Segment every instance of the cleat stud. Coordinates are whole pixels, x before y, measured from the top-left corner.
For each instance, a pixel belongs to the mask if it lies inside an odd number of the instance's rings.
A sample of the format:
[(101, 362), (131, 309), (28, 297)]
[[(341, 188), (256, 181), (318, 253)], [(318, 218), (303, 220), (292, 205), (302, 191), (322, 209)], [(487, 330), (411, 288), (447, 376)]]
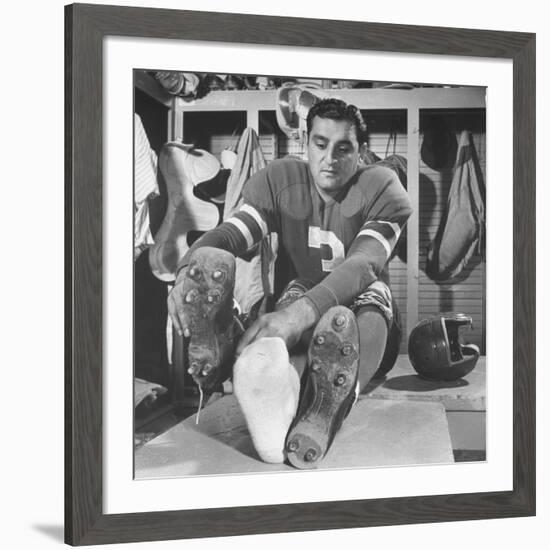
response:
[(311, 448), (305, 453), (304, 458), (304, 460), (307, 462), (311, 462), (315, 460), (317, 457), (317, 453), (315, 449)]
[(336, 327), (343, 327), (346, 321), (346, 319), (344, 315), (336, 315), (334, 319), (334, 323)]
[(294, 439), (288, 443), (287, 448), (289, 452), (295, 452), (298, 450), (299, 446), (299, 442), (295, 439)]
[(324, 336), (320, 335), (318, 337), (317, 335), (316, 342), (319, 346), (320, 345), (324, 344), (325, 340)]
[(351, 345), (347, 344), (341, 348), (341, 351), (342, 355), (347, 356), (351, 355), (353, 351), (353, 347)]
[(341, 374), (337, 376), (334, 382), (336, 386), (342, 386), (346, 381), (346, 376), (343, 374)]
[(215, 280), (219, 280), (222, 278), (223, 274), (224, 273), (220, 270), (217, 270), (213, 272), (212, 277)]
[(221, 298), (221, 296), (218, 292), (214, 291), (210, 293), (209, 293), (207, 297), (207, 302), (210, 303), (216, 303), (220, 302)]

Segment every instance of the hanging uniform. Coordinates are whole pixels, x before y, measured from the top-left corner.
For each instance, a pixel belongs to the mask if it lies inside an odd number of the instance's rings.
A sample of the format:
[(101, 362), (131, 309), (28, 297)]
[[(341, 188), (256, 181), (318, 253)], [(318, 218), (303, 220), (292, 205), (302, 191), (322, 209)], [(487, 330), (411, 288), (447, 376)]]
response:
[(389, 283), (388, 262), (401, 232), (411, 212), (410, 201), (395, 172), (385, 167), (373, 165), (360, 168), (338, 195), (325, 202), (317, 192), (307, 163), (293, 158), (274, 160), (266, 169), (253, 175), (247, 182), (243, 191), (244, 203), (232, 217), (197, 241), (185, 256), (180, 266), (185, 266), (192, 251), (201, 246), (211, 246), (225, 249), (236, 255), (242, 254), (269, 233), (276, 232), (279, 238), (279, 255), (287, 260), (280, 261), (277, 275), (283, 285), (296, 277), (311, 281), (315, 286), (305, 294), (322, 313), (335, 304), (349, 305), (377, 279)]
[[(243, 313), (247, 313), (265, 296), (273, 295), (273, 270), (277, 249), (275, 237), (266, 236), (250, 258), (237, 258), (234, 295)], [(228, 182), (223, 215), (224, 220), (230, 219), (244, 203), (243, 188), (253, 174), (266, 167), (266, 162), (260, 146), (259, 138), (255, 130), (251, 128), (246, 128), (239, 140), (236, 157)]]
[(454, 173), (449, 194), (446, 211), (436, 236), (428, 251), (426, 272), (433, 280), (447, 280), (459, 275), (473, 255), (482, 251), (485, 225), (485, 188), (481, 170), (471, 135), (467, 131), (463, 131), (460, 137), (459, 146)]

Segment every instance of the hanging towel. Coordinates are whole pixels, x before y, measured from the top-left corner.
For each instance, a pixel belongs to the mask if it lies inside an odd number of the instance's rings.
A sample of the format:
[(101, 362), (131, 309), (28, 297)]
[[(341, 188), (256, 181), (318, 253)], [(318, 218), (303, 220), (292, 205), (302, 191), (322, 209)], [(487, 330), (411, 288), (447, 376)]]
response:
[(135, 113), (134, 118), (135, 127), (134, 132), (134, 252), (134, 261), (138, 258), (141, 252), (154, 243), (149, 224), (149, 208), (147, 199), (159, 194), (157, 179), (157, 155), (151, 147), (140, 117)]
[(428, 251), (426, 272), (433, 280), (446, 280), (457, 276), (464, 268), (474, 253), (481, 253), (484, 245), (485, 213), (485, 186), (479, 162), (470, 132), (463, 131), (460, 137), (456, 163), (448, 199), (446, 212), (442, 220), (435, 239)]
[(240, 207), (243, 201), (242, 194), (242, 190), (245, 182), (256, 172), (266, 167), (266, 162), (262, 153), (258, 136), (252, 128), (246, 128), (243, 133), (238, 143), (235, 161), (227, 185), (225, 204), (223, 217), (224, 221), (231, 217)]
[[(241, 308), (242, 312), (246, 314), (250, 312), (251, 308), (263, 298), (273, 295), (273, 282), (274, 266), (277, 249), (277, 234), (272, 234), (265, 237), (251, 252), (246, 258), (237, 258), (236, 265), (236, 282), (234, 295)], [(224, 221), (231, 217), (240, 207), (243, 202), (242, 190), (245, 183), (254, 173), (266, 167), (266, 162), (262, 153), (257, 133), (251, 128), (245, 128), (237, 147), (237, 156), (228, 181), (223, 217)]]

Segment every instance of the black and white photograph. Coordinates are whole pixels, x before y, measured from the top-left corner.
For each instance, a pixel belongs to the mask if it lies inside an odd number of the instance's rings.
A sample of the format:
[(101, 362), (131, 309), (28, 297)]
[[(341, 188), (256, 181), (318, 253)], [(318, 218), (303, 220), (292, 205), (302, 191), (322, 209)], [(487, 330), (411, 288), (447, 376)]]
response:
[(133, 291), (134, 479), (143, 479), (431, 465), (486, 462), (486, 400), (491, 391), (486, 382), (486, 90), (483, 86), (367, 80), (332, 80), (313, 76), (228, 74), (186, 72), (184, 63), (179, 71), (158, 67), (133, 70), (134, 155), (133, 234)]
[(468, 0), (454, 6), (435, 0), (380, 2), (296, 0), (89, 0), (9, 3), (3, 19), (2, 148), (6, 162), (2, 285), (3, 335), (3, 549), (54, 550), (64, 546), (127, 550), (378, 550), (546, 549), (550, 527), (550, 398), (545, 342), (550, 329), (550, 215), (550, 187), (536, 177), (547, 172), (550, 116), (550, 28), (545, 3), (528, 0), (512, 6)]

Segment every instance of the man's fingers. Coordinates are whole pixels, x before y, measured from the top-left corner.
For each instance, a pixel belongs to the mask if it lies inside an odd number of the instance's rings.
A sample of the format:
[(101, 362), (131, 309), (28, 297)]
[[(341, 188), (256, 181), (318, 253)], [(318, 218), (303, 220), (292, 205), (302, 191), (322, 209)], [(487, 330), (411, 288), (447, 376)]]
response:
[(174, 324), (179, 335), (188, 338), (190, 337), (190, 331), (187, 324), (185, 317), (180, 313), (177, 313), (171, 317), (177, 319), (177, 325), (175, 322)]
[(183, 329), (176, 311), (175, 312), (175, 307), (171, 305), (171, 302), (168, 302), (168, 312), (174, 328), (178, 334), (179, 336), (183, 335)]
[(184, 317), (178, 310), (174, 297), (169, 297), (168, 302), (168, 311), (176, 332), (181, 336), (189, 337), (190, 335), (188, 327)]
[(190, 336), (190, 332), (188, 327), (186, 318), (185, 318), (181, 312), (179, 312), (178, 316), (179, 324), (181, 331), (179, 334), (181, 337), (182, 333), (184, 337), (189, 338)]

